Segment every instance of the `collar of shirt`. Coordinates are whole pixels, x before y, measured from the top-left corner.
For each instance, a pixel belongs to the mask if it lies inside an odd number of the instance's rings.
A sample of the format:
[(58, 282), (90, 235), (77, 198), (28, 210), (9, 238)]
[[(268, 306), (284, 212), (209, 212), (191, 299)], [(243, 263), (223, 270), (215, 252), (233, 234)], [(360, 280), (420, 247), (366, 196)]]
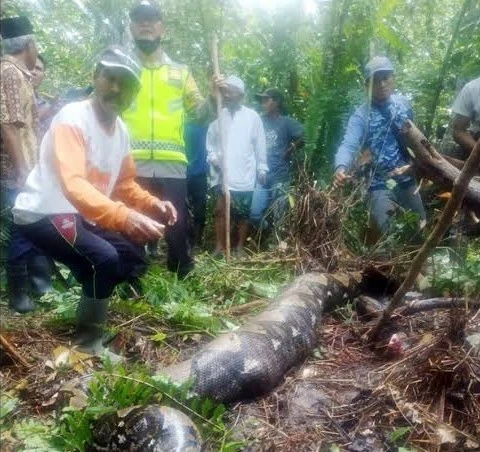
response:
[(31, 73), (27, 68), (23, 62), (17, 58), (11, 55), (6, 55), (1, 58), (1, 61), (4, 61), (9, 62), (15, 66), (18, 69), (31, 81), (33, 77)]

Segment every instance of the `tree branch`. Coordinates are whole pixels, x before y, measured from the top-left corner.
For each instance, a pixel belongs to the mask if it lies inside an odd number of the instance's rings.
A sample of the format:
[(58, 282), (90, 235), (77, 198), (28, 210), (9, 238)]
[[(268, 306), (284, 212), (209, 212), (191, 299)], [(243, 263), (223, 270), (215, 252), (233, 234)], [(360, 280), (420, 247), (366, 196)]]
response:
[(440, 218), (434, 229), (414, 259), (406, 277), (402, 284), (396, 292), (385, 310), (379, 320), (370, 333), (368, 339), (373, 342), (377, 337), (379, 333), (390, 318), (393, 312), (401, 303), (405, 294), (413, 285), (424, 263), (428, 257), (431, 251), (439, 242), (447, 231), (465, 196), (468, 190), (469, 183), (480, 165), (480, 140), (478, 140), (458, 177), (456, 178), (454, 183), (451, 197), (448, 201)]

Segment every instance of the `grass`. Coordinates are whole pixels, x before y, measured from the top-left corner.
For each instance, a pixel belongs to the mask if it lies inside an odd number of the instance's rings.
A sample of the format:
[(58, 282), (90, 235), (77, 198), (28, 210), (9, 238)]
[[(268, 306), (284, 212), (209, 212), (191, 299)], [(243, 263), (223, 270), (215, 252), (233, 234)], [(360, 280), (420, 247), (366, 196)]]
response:
[[(39, 416), (32, 414), (28, 399), (22, 399), (21, 392), (13, 387), (2, 393), (0, 408), (0, 427), (3, 440), (15, 439), (15, 450), (83, 451), (92, 439), (92, 426), (101, 415), (129, 406), (156, 403), (168, 405), (182, 410), (194, 421), (211, 450), (236, 451), (245, 446), (235, 441), (225, 423), (226, 408), (222, 405), (193, 396), (188, 385), (179, 386), (152, 375), (151, 366), (131, 362), (113, 367), (107, 363), (94, 377), (85, 403), (56, 407), (55, 411)], [(158, 264), (153, 264), (143, 281), (146, 291), (145, 296), (137, 300), (122, 300), (115, 294), (110, 311), (112, 320), (109, 329), (125, 333), (125, 324), (138, 317), (140, 326), (149, 326), (152, 333), (146, 336), (158, 349), (171, 347), (170, 336), (181, 337), (180, 347), (189, 338), (200, 335), (210, 338), (233, 328), (243, 320), (230, 314), (228, 309), (261, 298), (273, 298), (279, 289), (292, 278), (292, 269), (281, 261), (263, 262), (254, 258), (250, 261), (229, 263), (214, 260), (206, 253), (197, 258), (195, 271), (182, 281)], [(57, 334), (66, 330), (73, 332), (76, 306), (80, 296), (79, 285), (67, 290), (44, 296), (39, 302), (39, 311), (28, 316), (14, 317), (6, 321), (7, 329), (21, 333), (22, 329), (55, 332), (47, 340), (55, 339)], [(40, 376), (29, 373), (27, 379), (50, 386), (68, 374), (57, 372), (51, 382), (47, 382), (48, 375)], [(50, 352), (40, 357), (35, 350), (36, 361), (51, 359)]]

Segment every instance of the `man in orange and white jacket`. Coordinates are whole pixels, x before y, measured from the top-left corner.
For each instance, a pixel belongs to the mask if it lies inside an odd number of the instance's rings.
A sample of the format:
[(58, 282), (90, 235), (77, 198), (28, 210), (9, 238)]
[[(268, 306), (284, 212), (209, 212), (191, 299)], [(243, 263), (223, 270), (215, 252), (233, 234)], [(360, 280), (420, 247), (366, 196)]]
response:
[[(140, 66), (127, 51), (119, 47), (112, 47), (100, 54), (94, 75), (95, 95), (90, 99), (69, 104), (56, 115), (41, 145), (39, 162), (28, 177), (25, 189), (18, 195), (13, 211), (15, 223), (32, 242), (56, 260), (66, 265), (82, 286), (82, 294), (77, 313), (77, 344), (87, 353), (102, 354), (106, 351), (102, 345), (103, 328), (106, 322), (109, 298), (118, 283), (140, 277), (146, 269), (143, 245), (147, 242), (163, 237), (165, 225), (176, 223), (176, 211), (170, 202), (163, 202), (138, 186), (135, 181), (136, 171), (130, 151), (129, 136), (125, 125), (119, 115), (130, 105), (140, 86)], [(162, 224), (151, 218), (161, 219)]]

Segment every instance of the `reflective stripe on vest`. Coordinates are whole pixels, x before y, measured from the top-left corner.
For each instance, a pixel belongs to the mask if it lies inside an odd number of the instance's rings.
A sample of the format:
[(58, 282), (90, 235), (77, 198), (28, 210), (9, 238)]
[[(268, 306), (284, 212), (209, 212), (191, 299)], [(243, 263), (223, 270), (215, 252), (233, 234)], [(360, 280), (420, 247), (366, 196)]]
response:
[(184, 151), (184, 147), (173, 143), (161, 141), (132, 141), (131, 146), (134, 159), (139, 160), (148, 160), (152, 159), (156, 161), (178, 161), (187, 163), (187, 159)]
[(137, 160), (171, 161), (176, 162), (187, 163), (183, 134), (184, 115), (183, 98), (183, 93), (188, 74), (188, 70), (184, 67), (171, 64), (167, 64), (155, 69), (143, 69), (141, 77), (142, 86), (134, 103), (122, 116), (129, 129), (132, 142), (132, 156)]

